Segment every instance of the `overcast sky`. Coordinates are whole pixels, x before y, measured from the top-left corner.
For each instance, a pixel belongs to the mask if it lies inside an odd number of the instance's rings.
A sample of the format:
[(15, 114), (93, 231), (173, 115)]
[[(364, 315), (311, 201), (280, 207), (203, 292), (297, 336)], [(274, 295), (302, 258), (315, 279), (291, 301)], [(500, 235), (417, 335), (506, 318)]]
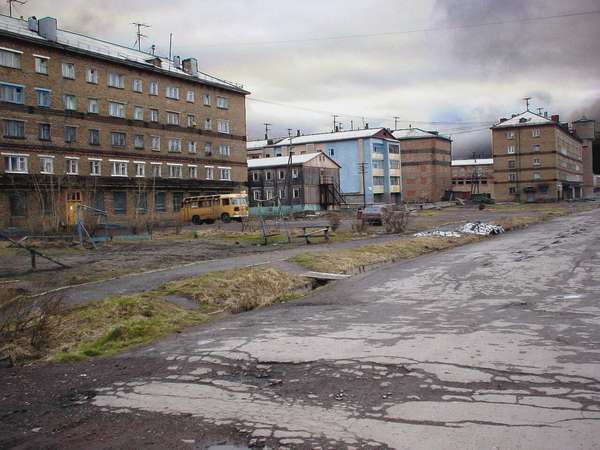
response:
[[(197, 0), (32, 0), (17, 9), (18, 15), (57, 16), (60, 28), (83, 33), (131, 46), (136, 39), (131, 21), (151, 23), (143, 48), (156, 43), (158, 53), (168, 54), (169, 33), (174, 33), (174, 55), (197, 57), (202, 71), (242, 84), (253, 94), (247, 100), (248, 138), (262, 138), (264, 122), (272, 123), (273, 136), (287, 135), (288, 127), (307, 133), (332, 130), (331, 112), (339, 113), (344, 129), (363, 125), (362, 116), (370, 126), (394, 126), (393, 116), (400, 116), (400, 127), (416, 126), (453, 135), (455, 152), (464, 156), (489, 150), (489, 125), (500, 117), (524, 110), (523, 96), (532, 96), (532, 110), (538, 106), (569, 120), (583, 113), (600, 115), (600, 13), (520, 22), (514, 20), (600, 10), (599, 0), (423, 0), (419, 1), (389, 0)], [(425, 122), (452, 122), (441, 125)]]

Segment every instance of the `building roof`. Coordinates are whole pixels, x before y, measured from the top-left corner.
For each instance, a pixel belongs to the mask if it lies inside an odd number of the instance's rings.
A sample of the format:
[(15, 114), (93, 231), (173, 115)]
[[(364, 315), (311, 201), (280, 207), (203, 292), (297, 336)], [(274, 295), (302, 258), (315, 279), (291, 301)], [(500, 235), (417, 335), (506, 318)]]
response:
[(525, 112), (518, 114), (511, 118), (502, 122), (496, 124), (491, 128), (507, 128), (527, 126), (538, 125), (544, 125), (551, 124), (558, 125), (557, 123), (543, 116), (537, 114), (530, 111), (525, 111)]
[[(289, 158), (288, 156), (280, 156), (278, 157), (263, 158), (255, 159), (251, 159), (247, 161), (249, 169), (253, 169), (269, 167), (287, 166)], [(324, 156), (337, 165), (341, 167), (338, 163), (322, 152), (315, 152), (317, 153), (312, 153), (297, 155), (292, 155), (292, 165), (301, 165), (306, 163), (319, 156)]]
[[(90, 53), (100, 57), (108, 58), (126, 63), (132, 63), (144, 66), (151, 70), (156, 70), (217, 86), (225, 89), (247, 94), (242, 86), (226, 81), (214, 76), (201, 72), (196, 76), (192, 76), (173, 64), (169, 59), (120, 45), (66, 30), (57, 29), (57, 41), (53, 43), (36, 32), (30, 30), (27, 21), (19, 18), (14, 18), (0, 14), (0, 34), (11, 35), (46, 45), (58, 45), (65, 48), (80, 52)], [(161, 68), (157, 67), (150, 61), (157, 58), (161, 59)]]
[(436, 132), (429, 131), (423, 130), (419, 128), (415, 128), (411, 127), (406, 129), (400, 129), (392, 131), (392, 135), (399, 140), (415, 139), (428, 138), (438, 138), (447, 140), (451, 140), (447, 136), (440, 135)]
[(246, 144), (246, 148), (248, 151), (261, 149), (270, 145), (273, 145), (279, 142), (282, 138), (274, 138), (276, 139), (261, 140), (257, 140), (247, 141)]
[(298, 136), (290, 138), (286, 138), (272, 145), (275, 146), (279, 146), (300, 145), (304, 144), (358, 139), (365, 138), (371, 138), (375, 137), (385, 139), (394, 137), (384, 128), (370, 128), (372, 129), (355, 130), (315, 134)]
[(483, 165), (492, 165), (493, 163), (493, 159), (491, 158), (487, 158), (485, 159), (473, 159), (453, 160), (451, 163), (452, 166), (462, 166)]

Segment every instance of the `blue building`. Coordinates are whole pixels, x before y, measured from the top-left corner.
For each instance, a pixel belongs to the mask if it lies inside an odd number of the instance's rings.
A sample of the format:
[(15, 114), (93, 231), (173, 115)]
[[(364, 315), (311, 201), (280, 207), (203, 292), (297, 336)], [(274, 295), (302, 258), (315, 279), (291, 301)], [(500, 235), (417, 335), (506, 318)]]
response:
[[(272, 156), (288, 156), (290, 152), (294, 155), (323, 152), (340, 165), (340, 190), (346, 202), (355, 205), (382, 203), (400, 203), (402, 196), (402, 189), (400, 143), (386, 128), (368, 129), (306, 135), (302, 135), (284, 139), (264, 147), (262, 154)], [(257, 149), (253, 147), (254, 157), (257, 157)]]

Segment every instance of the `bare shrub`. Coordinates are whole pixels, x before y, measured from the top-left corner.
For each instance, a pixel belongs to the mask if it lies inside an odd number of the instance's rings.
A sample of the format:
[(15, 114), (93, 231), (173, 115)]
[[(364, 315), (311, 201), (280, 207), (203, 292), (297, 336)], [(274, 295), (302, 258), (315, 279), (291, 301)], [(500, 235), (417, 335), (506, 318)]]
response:
[(402, 207), (391, 206), (382, 209), (382, 220), (384, 227), (386, 233), (395, 234), (401, 233), (405, 231), (408, 223), (409, 213), (408, 209), (404, 206)]
[(336, 231), (339, 227), (341, 223), (341, 214), (336, 211), (332, 211), (327, 214), (328, 221), (332, 231)]
[(244, 232), (254, 232), (258, 230), (259, 228), (259, 222), (257, 218), (253, 216), (248, 216), (246, 217), (242, 217), (241, 222), (241, 231)]

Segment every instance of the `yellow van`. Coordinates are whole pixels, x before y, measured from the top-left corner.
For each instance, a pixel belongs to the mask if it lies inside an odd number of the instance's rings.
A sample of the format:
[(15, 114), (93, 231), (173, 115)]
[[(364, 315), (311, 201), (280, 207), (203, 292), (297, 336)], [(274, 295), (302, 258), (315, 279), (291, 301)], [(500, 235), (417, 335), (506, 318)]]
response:
[(198, 196), (185, 198), (182, 203), (181, 215), (184, 222), (190, 221), (195, 224), (212, 223), (219, 219), (226, 223), (232, 220), (240, 220), (248, 215), (247, 198), (247, 194), (224, 194), (220, 195)]

